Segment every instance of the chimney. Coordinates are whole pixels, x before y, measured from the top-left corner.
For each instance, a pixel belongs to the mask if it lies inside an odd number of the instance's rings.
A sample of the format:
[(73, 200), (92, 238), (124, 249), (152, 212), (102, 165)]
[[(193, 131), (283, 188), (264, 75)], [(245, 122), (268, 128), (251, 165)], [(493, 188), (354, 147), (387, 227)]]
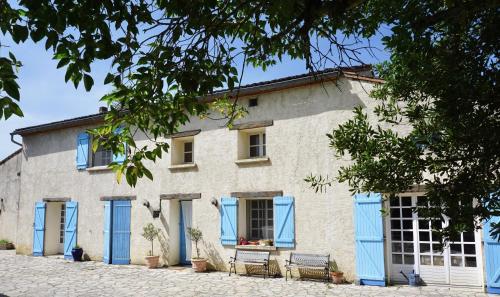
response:
[(99, 113), (106, 113), (108, 110), (108, 108), (104, 106), (100, 106), (102, 107), (99, 107)]

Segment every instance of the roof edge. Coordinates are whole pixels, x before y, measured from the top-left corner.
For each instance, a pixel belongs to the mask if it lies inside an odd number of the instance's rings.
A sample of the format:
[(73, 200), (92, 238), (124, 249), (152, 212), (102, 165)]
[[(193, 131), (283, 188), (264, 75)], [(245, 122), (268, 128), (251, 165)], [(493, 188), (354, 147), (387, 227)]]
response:
[(2, 160), (0, 160), (0, 165), (3, 165), (4, 164), (11, 159), (21, 152), (22, 152), (22, 150), (24, 149), (20, 148), (18, 149), (14, 152), (9, 155)]
[[(249, 84), (241, 86), (232, 90), (220, 90), (203, 97), (202, 102), (210, 102), (225, 95), (234, 96), (251, 96), (278, 91), (290, 88), (303, 87), (309, 85), (326, 82), (333, 81), (342, 76), (349, 79), (366, 81), (373, 83), (383, 83), (384, 80), (366, 74), (372, 71), (372, 65), (363, 65), (350, 67), (330, 68), (321, 71), (311, 72), (293, 76), (289, 76), (276, 79)], [(22, 136), (36, 133), (81, 126), (90, 124), (103, 123), (106, 112), (73, 118), (44, 124), (17, 129), (10, 133), (12, 135), (18, 135)]]

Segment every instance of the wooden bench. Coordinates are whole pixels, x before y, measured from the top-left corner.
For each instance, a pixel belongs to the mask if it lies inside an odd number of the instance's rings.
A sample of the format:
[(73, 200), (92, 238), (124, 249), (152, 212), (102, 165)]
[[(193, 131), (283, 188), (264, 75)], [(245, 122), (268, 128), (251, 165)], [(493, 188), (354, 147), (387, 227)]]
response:
[(237, 249), (234, 257), (230, 257), (230, 261), (229, 262), (230, 266), (229, 277), (231, 275), (233, 268), (236, 275), (236, 263), (240, 263), (244, 264), (253, 265), (263, 266), (264, 270), (265, 270), (264, 277), (269, 276), (269, 267), (270, 251), (259, 251), (239, 250)]
[(329, 281), (329, 264), (330, 254), (315, 254), (297, 253), (291, 252), (289, 260), (285, 260), (286, 262), (285, 269), (286, 267), (286, 281), (289, 272), (292, 279), (292, 267), (301, 268), (314, 269), (316, 270), (321, 269), (324, 273), (324, 277), (325, 281)]

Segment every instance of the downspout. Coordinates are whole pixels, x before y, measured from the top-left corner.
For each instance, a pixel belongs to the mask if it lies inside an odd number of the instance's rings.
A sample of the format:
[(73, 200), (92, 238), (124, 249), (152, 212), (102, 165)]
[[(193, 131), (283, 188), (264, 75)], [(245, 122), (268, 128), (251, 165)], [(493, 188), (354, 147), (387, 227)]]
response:
[(10, 132), (11, 138), (11, 142), (13, 142), (13, 143), (18, 145), (22, 147), (23, 145), (15, 140), (14, 137), (15, 134), (11, 133)]

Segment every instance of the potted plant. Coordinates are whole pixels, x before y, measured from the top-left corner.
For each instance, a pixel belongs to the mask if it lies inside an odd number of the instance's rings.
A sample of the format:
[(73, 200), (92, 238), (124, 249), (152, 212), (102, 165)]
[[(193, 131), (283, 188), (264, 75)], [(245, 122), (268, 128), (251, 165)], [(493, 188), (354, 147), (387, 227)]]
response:
[(192, 268), (193, 268), (195, 272), (202, 272), (206, 271), (207, 267), (207, 259), (200, 257), (200, 253), (198, 245), (198, 242), (203, 238), (203, 234), (202, 233), (199, 229), (195, 228), (188, 228), (188, 233), (191, 239), (191, 240), (195, 242), (196, 256), (196, 257), (191, 258)]
[(82, 261), (83, 250), (77, 243), (73, 248), (71, 252), (72, 256), (74, 261)]
[(334, 261), (332, 264), (331, 262), (329, 269), (330, 273), (330, 277), (332, 281), (332, 283), (337, 284), (342, 284), (344, 281), (343, 271), (342, 273), (338, 268), (336, 263)]
[(0, 250), (7, 250), (14, 249), (14, 245), (10, 241), (3, 239), (1, 239), (0, 242)]
[(151, 269), (153, 268), (157, 268), (159, 263), (159, 256), (154, 256), (154, 240), (159, 234), (161, 229), (154, 227), (153, 223), (149, 223), (143, 228), (143, 232), (142, 236), (147, 240), (151, 242), (151, 249), (148, 253), (148, 257), (147, 255), (145, 258), (147, 265), (147, 267)]

